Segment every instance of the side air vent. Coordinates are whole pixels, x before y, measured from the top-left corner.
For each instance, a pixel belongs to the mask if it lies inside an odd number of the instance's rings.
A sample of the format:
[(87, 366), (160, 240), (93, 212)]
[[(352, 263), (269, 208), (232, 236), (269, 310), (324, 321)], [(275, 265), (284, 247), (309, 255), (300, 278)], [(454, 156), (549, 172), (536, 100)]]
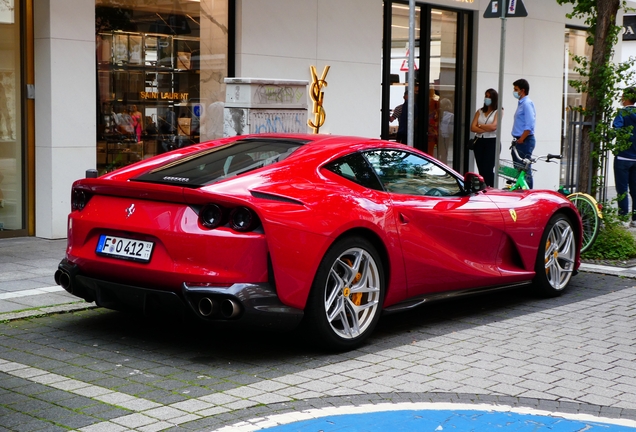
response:
[(251, 195), (256, 198), (269, 200), (282, 202), (299, 205), (301, 206), (304, 205), (302, 202), (296, 200), (267, 193), (260, 192), (256, 191), (250, 191)]

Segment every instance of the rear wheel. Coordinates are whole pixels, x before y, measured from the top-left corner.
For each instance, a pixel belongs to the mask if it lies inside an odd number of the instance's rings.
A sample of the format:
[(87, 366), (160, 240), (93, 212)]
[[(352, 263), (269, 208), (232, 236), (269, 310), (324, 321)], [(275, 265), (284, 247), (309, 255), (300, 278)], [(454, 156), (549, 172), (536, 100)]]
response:
[(550, 220), (545, 229), (538, 249), (535, 267), (535, 286), (539, 293), (545, 296), (552, 297), (560, 295), (567, 286), (573, 274), (576, 256), (576, 246), (575, 235), (572, 222), (568, 217), (562, 214), (556, 214)]
[(332, 349), (352, 349), (360, 345), (371, 333), (379, 320), (385, 291), (384, 272), (378, 253), (370, 242), (360, 237), (351, 237), (339, 241), (333, 245), (325, 255), (320, 265), (313, 284), (306, 310), (307, 324), (325, 347)]
[(600, 227), (600, 218), (598, 212), (598, 207), (595, 199), (589, 195), (582, 193), (575, 193), (567, 196), (570, 201), (574, 203), (578, 210), (582, 221), (583, 231), (583, 237), (581, 249), (581, 253), (585, 252), (592, 246), (598, 235)]

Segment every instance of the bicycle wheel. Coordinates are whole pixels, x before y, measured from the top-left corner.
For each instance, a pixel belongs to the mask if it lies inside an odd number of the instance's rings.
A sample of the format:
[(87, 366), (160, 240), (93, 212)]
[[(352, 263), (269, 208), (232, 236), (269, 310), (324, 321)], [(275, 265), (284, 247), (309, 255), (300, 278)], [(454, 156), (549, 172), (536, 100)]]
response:
[(596, 200), (590, 195), (583, 193), (574, 193), (567, 196), (570, 201), (574, 203), (578, 210), (582, 221), (583, 231), (583, 238), (581, 250), (581, 254), (589, 249), (597, 238), (600, 227), (600, 216)]

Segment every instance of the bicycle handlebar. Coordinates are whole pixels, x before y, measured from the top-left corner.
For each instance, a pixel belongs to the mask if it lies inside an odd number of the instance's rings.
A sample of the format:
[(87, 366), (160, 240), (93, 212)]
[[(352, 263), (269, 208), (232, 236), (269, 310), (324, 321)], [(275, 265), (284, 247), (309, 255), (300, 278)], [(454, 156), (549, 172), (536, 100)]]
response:
[(516, 147), (516, 140), (513, 140), (510, 148), (514, 153), (519, 160), (524, 164), (526, 169), (531, 165), (535, 163), (540, 160), (545, 160), (545, 162), (551, 162), (552, 159), (562, 159), (563, 156), (559, 154), (559, 155), (550, 154), (538, 156), (533, 158), (521, 158)]

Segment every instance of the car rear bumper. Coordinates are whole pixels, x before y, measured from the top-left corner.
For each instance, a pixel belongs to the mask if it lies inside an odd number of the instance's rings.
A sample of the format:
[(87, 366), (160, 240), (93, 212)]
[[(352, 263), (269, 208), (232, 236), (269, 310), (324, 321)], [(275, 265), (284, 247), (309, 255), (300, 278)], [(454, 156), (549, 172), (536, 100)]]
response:
[(90, 302), (94, 302), (99, 306), (120, 311), (142, 312), (146, 315), (158, 315), (165, 314), (185, 316), (194, 315), (203, 321), (283, 329), (295, 327), (303, 317), (303, 311), (283, 304), (279, 300), (274, 288), (269, 283), (236, 283), (230, 286), (217, 287), (208, 285), (204, 286), (192, 286), (184, 283), (181, 288), (181, 292), (175, 292), (122, 284), (94, 278), (82, 275), (78, 266), (63, 258), (55, 274), (55, 281), (69, 293)]

